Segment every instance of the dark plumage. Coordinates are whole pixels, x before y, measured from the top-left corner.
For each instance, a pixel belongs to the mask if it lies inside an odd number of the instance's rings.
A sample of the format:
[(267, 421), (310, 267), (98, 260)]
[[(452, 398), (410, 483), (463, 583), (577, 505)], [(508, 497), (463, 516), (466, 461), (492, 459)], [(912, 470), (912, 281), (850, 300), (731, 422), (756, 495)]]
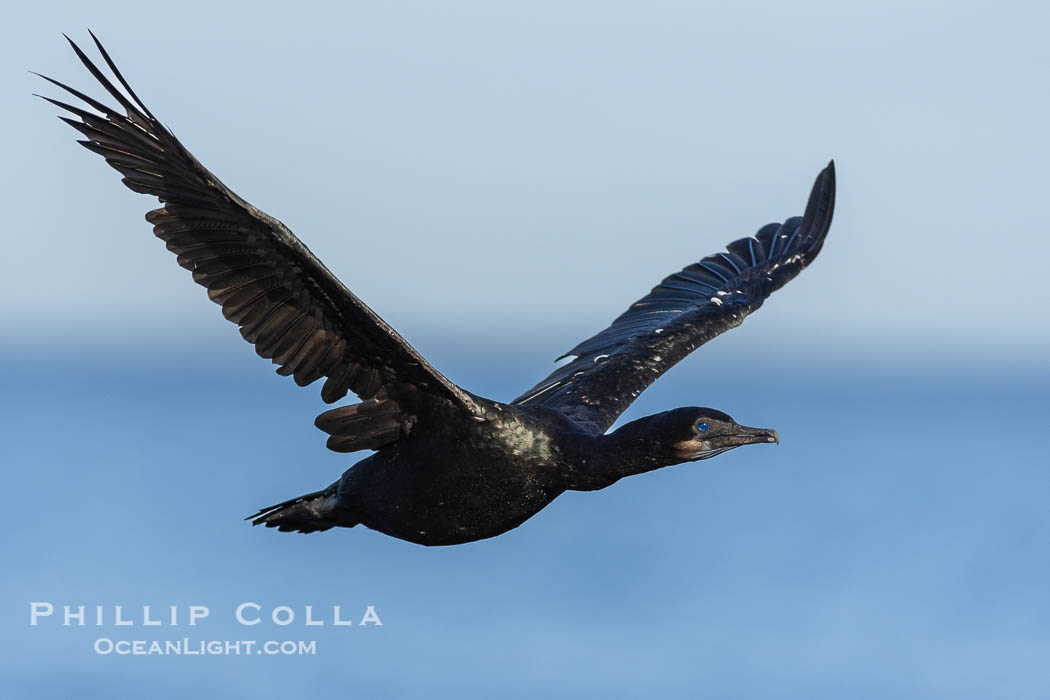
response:
[(818, 175), (803, 217), (765, 226), (753, 237), (734, 241), (723, 251), (671, 275), (601, 332), (566, 353), (575, 358), (509, 404), (478, 397), (449, 382), (367, 306), (351, 293), (283, 224), (245, 202), (207, 171), (142, 104), (96, 38), (101, 56), (125, 92), (121, 92), (71, 40), (74, 52), (125, 113), (51, 79), (47, 80), (83, 101), (95, 112), (44, 97), (76, 118), (61, 117), (86, 137), (80, 144), (104, 157), (131, 190), (156, 196), (164, 206), (146, 214), (156, 233), (261, 356), (278, 365), (277, 372), (305, 386), (323, 378), (321, 397), (330, 404), (352, 391), (362, 402), (321, 413), (315, 424), (330, 435), (328, 448), (340, 452), (375, 449), (327, 488), (258, 511), (252, 521), (285, 531), (311, 532), (362, 524), (393, 536), (427, 545), (457, 544), (498, 535), (522, 523), (566, 490), (596, 490), (627, 476), (678, 463), (708, 458), (740, 445), (779, 441), (775, 431), (741, 426), (723, 412), (705, 408), (681, 408), (636, 420), (606, 435), (613, 422), (650, 383), (699, 346), (736, 325), (817, 257), (831, 223), (835, 192), (833, 163)]

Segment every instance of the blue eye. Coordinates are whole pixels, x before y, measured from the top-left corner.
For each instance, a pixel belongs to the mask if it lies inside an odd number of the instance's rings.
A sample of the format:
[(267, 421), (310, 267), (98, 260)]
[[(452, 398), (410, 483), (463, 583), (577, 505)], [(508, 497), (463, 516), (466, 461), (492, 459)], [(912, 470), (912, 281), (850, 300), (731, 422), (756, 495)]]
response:
[(707, 431), (709, 426), (707, 422), (700, 422), (698, 425), (698, 429), (701, 431)]

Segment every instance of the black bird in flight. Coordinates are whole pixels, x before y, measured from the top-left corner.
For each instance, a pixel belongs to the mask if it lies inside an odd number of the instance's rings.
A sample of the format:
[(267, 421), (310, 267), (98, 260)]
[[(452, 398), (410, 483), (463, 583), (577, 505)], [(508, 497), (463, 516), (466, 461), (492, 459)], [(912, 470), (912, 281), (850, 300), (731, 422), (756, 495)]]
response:
[(496, 536), (518, 526), (567, 490), (603, 489), (624, 477), (675, 464), (706, 459), (742, 445), (779, 442), (776, 431), (742, 426), (722, 411), (698, 407), (679, 408), (639, 419), (606, 434), (613, 422), (649, 384), (699, 346), (738, 324), (817, 257), (831, 224), (835, 193), (833, 162), (818, 175), (803, 216), (772, 224), (669, 276), (599, 333), (568, 351), (573, 359), (510, 403), (475, 396), (449, 381), (344, 285), (283, 224), (241, 199), (196, 160), (142, 103), (92, 33), (97, 48), (123, 92), (70, 40), (79, 59), (122, 109), (123, 113), (53, 79), (40, 76), (84, 102), (91, 110), (44, 97), (73, 116), (61, 118), (84, 135), (81, 145), (103, 157), (133, 191), (156, 196), (163, 206), (146, 214), (156, 233), (260, 355), (278, 365), (277, 373), (305, 386), (323, 378), (322, 399), (330, 404), (353, 392), (362, 402), (325, 411), (315, 420), (335, 452), (374, 450), (328, 487), (258, 511), (250, 520), (283, 531), (313, 532), (361, 524), (395, 537), (425, 545), (453, 545)]

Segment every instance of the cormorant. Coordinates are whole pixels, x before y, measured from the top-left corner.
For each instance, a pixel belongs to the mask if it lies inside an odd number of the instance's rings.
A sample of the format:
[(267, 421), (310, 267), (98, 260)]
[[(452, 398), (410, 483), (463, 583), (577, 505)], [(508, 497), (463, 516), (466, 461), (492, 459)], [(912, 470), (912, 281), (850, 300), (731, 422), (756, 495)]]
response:
[(362, 402), (323, 412), (315, 421), (333, 451), (375, 450), (328, 487), (257, 511), (249, 520), (285, 531), (313, 532), (361, 524), (395, 537), (425, 545), (452, 545), (496, 536), (521, 524), (566, 490), (600, 490), (624, 477), (680, 463), (706, 459), (742, 445), (780, 441), (775, 430), (744, 427), (719, 410), (697, 407), (679, 408), (633, 421), (606, 435), (613, 422), (650, 383), (699, 346), (738, 324), (817, 257), (831, 224), (835, 193), (834, 164), (830, 163), (817, 177), (803, 216), (763, 226), (754, 237), (735, 240), (727, 249), (672, 274), (600, 332), (567, 352), (573, 359), (509, 404), (477, 396), (450, 382), (349, 290), (283, 224), (244, 201), (204, 168), (141, 102), (92, 33), (96, 47), (124, 93), (70, 40), (74, 52), (125, 113), (50, 78), (42, 77), (86, 103), (93, 111), (44, 97), (76, 118), (60, 117), (87, 137), (79, 143), (105, 158), (131, 190), (156, 196), (163, 205), (145, 215), (159, 237), (260, 355), (278, 365), (277, 373), (305, 386), (323, 378), (322, 399), (331, 404), (352, 391)]

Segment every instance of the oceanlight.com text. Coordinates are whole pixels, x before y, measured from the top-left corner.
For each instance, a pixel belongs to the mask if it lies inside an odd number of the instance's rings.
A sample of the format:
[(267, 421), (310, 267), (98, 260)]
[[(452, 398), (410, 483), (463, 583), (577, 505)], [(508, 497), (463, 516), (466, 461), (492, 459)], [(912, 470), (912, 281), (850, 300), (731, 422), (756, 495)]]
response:
[(113, 640), (107, 637), (99, 637), (94, 644), (94, 650), (98, 655), (168, 656), (277, 655), (317, 655), (317, 640), (269, 640), (261, 642), (254, 640), (193, 640), (186, 638), (175, 640)]

